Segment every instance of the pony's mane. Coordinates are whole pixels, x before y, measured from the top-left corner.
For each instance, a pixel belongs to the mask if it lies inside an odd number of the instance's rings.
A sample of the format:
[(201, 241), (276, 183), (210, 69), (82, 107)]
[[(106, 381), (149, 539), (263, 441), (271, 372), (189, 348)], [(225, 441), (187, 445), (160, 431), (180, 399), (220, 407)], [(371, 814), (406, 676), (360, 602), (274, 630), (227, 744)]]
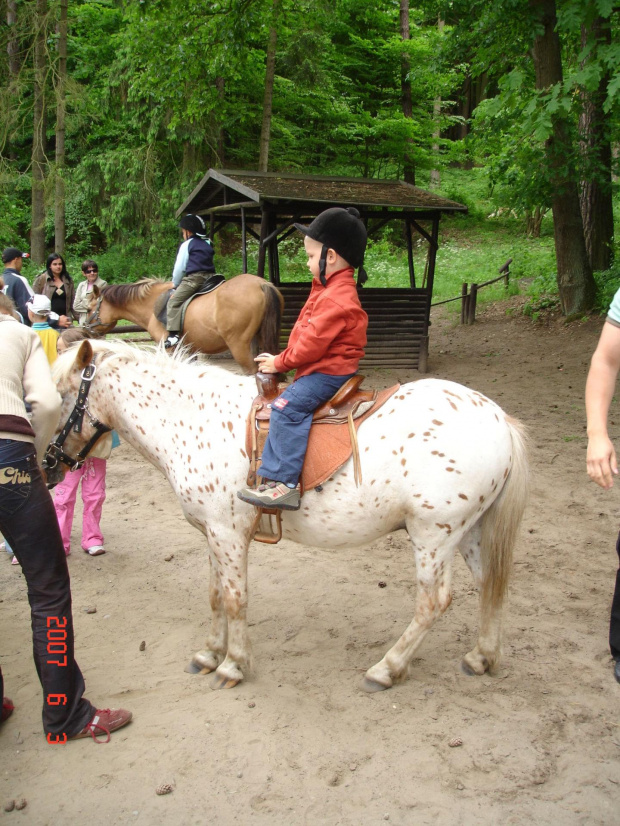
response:
[[(176, 372), (181, 368), (187, 367), (216, 375), (233, 375), (223, 367), (202, 362), (197, 362), (195, 356), (188, 347), (177, 347), (173, 355), (166, 352), (162, 345), (145, 345), (137, 346), (118, 340), (103, 340), (89, 339), (88, 341), (92, 348), (95, 362), (98, 366), (119, 361), (129, 364), (151, 365), (154, 371), (159, 373)], [(68, 379), (74, 368), (74, 363), (82, 343), (72, 346), (56, 360), (52, 366), (53, 379), (58, 383)]]
[(121, 308), (133, 301), (140, 301), (147, 297), (156, 286), (167, 282), (163, 279), (155, 278), (144, 278), (136, 282), (132, 283), (105, 285), (101, 292), (107, 302), (114, 307)]

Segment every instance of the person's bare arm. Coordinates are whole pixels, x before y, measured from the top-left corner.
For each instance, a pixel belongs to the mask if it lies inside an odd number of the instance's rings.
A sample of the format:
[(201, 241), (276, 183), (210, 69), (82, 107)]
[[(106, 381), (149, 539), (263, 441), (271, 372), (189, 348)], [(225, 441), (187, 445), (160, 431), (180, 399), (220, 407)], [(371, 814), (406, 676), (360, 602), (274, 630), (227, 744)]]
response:
[(586, 407), (588, 440), (587, 459), (587, 468), (590, 478), (606, 490), (613, 486), (613, 475), (617, 475), (618, 471), (616, 453), (608, 434), (607, 424), (609, 411), (620, 366), (620, 328), (608, 322), (604, 325), (598, 345), (592, 359), (586, 385)]

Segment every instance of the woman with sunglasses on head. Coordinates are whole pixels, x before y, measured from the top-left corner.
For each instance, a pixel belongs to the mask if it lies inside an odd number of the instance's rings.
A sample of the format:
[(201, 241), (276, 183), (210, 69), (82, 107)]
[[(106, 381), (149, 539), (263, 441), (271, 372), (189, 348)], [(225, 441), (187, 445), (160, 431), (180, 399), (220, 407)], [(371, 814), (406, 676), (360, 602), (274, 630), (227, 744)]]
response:
[(71, 327), (73, 318), (77, 320), (77, 316), (73, 309), (73, 303), (75, 296), (75, 290), (73, 280), (67, 271), (64, 259), (57, 253), (52, 253), (47, 258), (45, 271), (36, 278), (33, 284), (33, 293), (46, 295), (51, 300), (52, 313), (58, 315), (58, 322), (51, 325), (62, 329)]
[(73, 308), (74, 312), (78, 315), (79, 324), (83, 327), (86, 322), (88, 315), (88, 310), (93, 288), (95, 285), (100, 290), (107, 285), (106, 281), (100, 278), (97, 264), (92, 260), (89, 259), (84, 261), (81, 268), (86, 280), (80, 283), (77, 288)]

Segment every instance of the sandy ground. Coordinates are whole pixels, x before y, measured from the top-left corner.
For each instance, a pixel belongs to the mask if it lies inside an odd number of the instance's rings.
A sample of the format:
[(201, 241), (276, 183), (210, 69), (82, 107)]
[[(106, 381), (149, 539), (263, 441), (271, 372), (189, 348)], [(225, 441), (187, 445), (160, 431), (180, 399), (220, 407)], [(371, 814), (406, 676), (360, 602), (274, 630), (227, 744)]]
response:
[[(451, 316), (436, 314), (431, 335), (430, 374), (459, 381), (487, 394), (531, 427), (533, 471), (532, 496), (516, 552), (513, 582), (506, 612), (503, 663), (497, 677), (468, 678), (459, 671), (460, 657), (474, 645), (478, 601), (465, 565), (457, 559), (453, 606), (423, 642), (408, 682), (371, 696), (360, 691), (362, 675), (388, 648), (411, 620), (415, 591), (413, 562), (404, 531), (362, 550), (335, 552), (288, 544), (252, 546), (250, 568), (250, 618), (256, 671), (233, 691), (210, 691), (208, 678), (183, 672), (193, 652), (203, 646), (208, 617), (206, 550), (201, 535), (186, 523), (167, 483), (126, 444), (114, 452), (108, 467), (108, 498), (102, 519), (108, 554), (92, 559), (80, 551), (79, 532), (74, 530), (71, 569), (78, 659), (87, 681), (87, 696), (100, 705), (132, 708), (135, 721), (102, 747), (86, 740), (52, 748), (43, 739), (40, 719), (41, 691), (32, 662), (28, 607), (22, 575), (0, 555), (2, 654), (6, 691), (18, 707), (0, 735), (0, 820), (38, 824), (373, 824), (620, 824), (620, 687), (613, 679), (607, 644), (609, 606), (617, 561), (614, 548), (620, 513), (620, 486), (605, 494), (586, 479), (583, 389), (588, 363), (602, 324), (599, 318), (565, 327), (556, 318), (534, 324), (502, 305), (481, 314), (474, 327), (456, 327)], [(24, 796), (27, 809), (5, 814), (3, 802)], [(384, 371), (370, 376), (375, 385), (391, 383), (396, 374)], [(175, 785), (174, 793), (157, 797), (155, 788), (166, 781)], [(460, 748), (447, 745), (455, 736), (463, 739)], [(402, 381), (419, 377), (400, 373)]]

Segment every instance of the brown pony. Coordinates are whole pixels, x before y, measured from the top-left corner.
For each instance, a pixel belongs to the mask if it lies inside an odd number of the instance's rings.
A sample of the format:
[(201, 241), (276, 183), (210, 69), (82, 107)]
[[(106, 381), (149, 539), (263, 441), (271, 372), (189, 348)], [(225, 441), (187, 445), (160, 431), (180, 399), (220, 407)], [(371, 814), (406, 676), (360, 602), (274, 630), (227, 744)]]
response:
[[(202, 353), (213, 354), (229, 351), (246, 373), (255, 373), (257, 369), (254, 357), (260, 352), (279, 353), (279, 339), (283, 299), (279, 290), (268, 281), (250, 274), (241, 274), (223, 283), (212, 292), (196, 297), (189, 305), (185, 314), (183, 332), (183, 343)], [(143, 327), (156, 343), (167, 336), (166, 329), (156, 316), (163, 303), (164, 296), (172, 287), (172, 282), (146, 278), (134, 283), (109, 285), (100, 290), (94, 286), (85, 327), (94, 335), (102, 336), (111, 330), (119, 319), (125, 319)]]

